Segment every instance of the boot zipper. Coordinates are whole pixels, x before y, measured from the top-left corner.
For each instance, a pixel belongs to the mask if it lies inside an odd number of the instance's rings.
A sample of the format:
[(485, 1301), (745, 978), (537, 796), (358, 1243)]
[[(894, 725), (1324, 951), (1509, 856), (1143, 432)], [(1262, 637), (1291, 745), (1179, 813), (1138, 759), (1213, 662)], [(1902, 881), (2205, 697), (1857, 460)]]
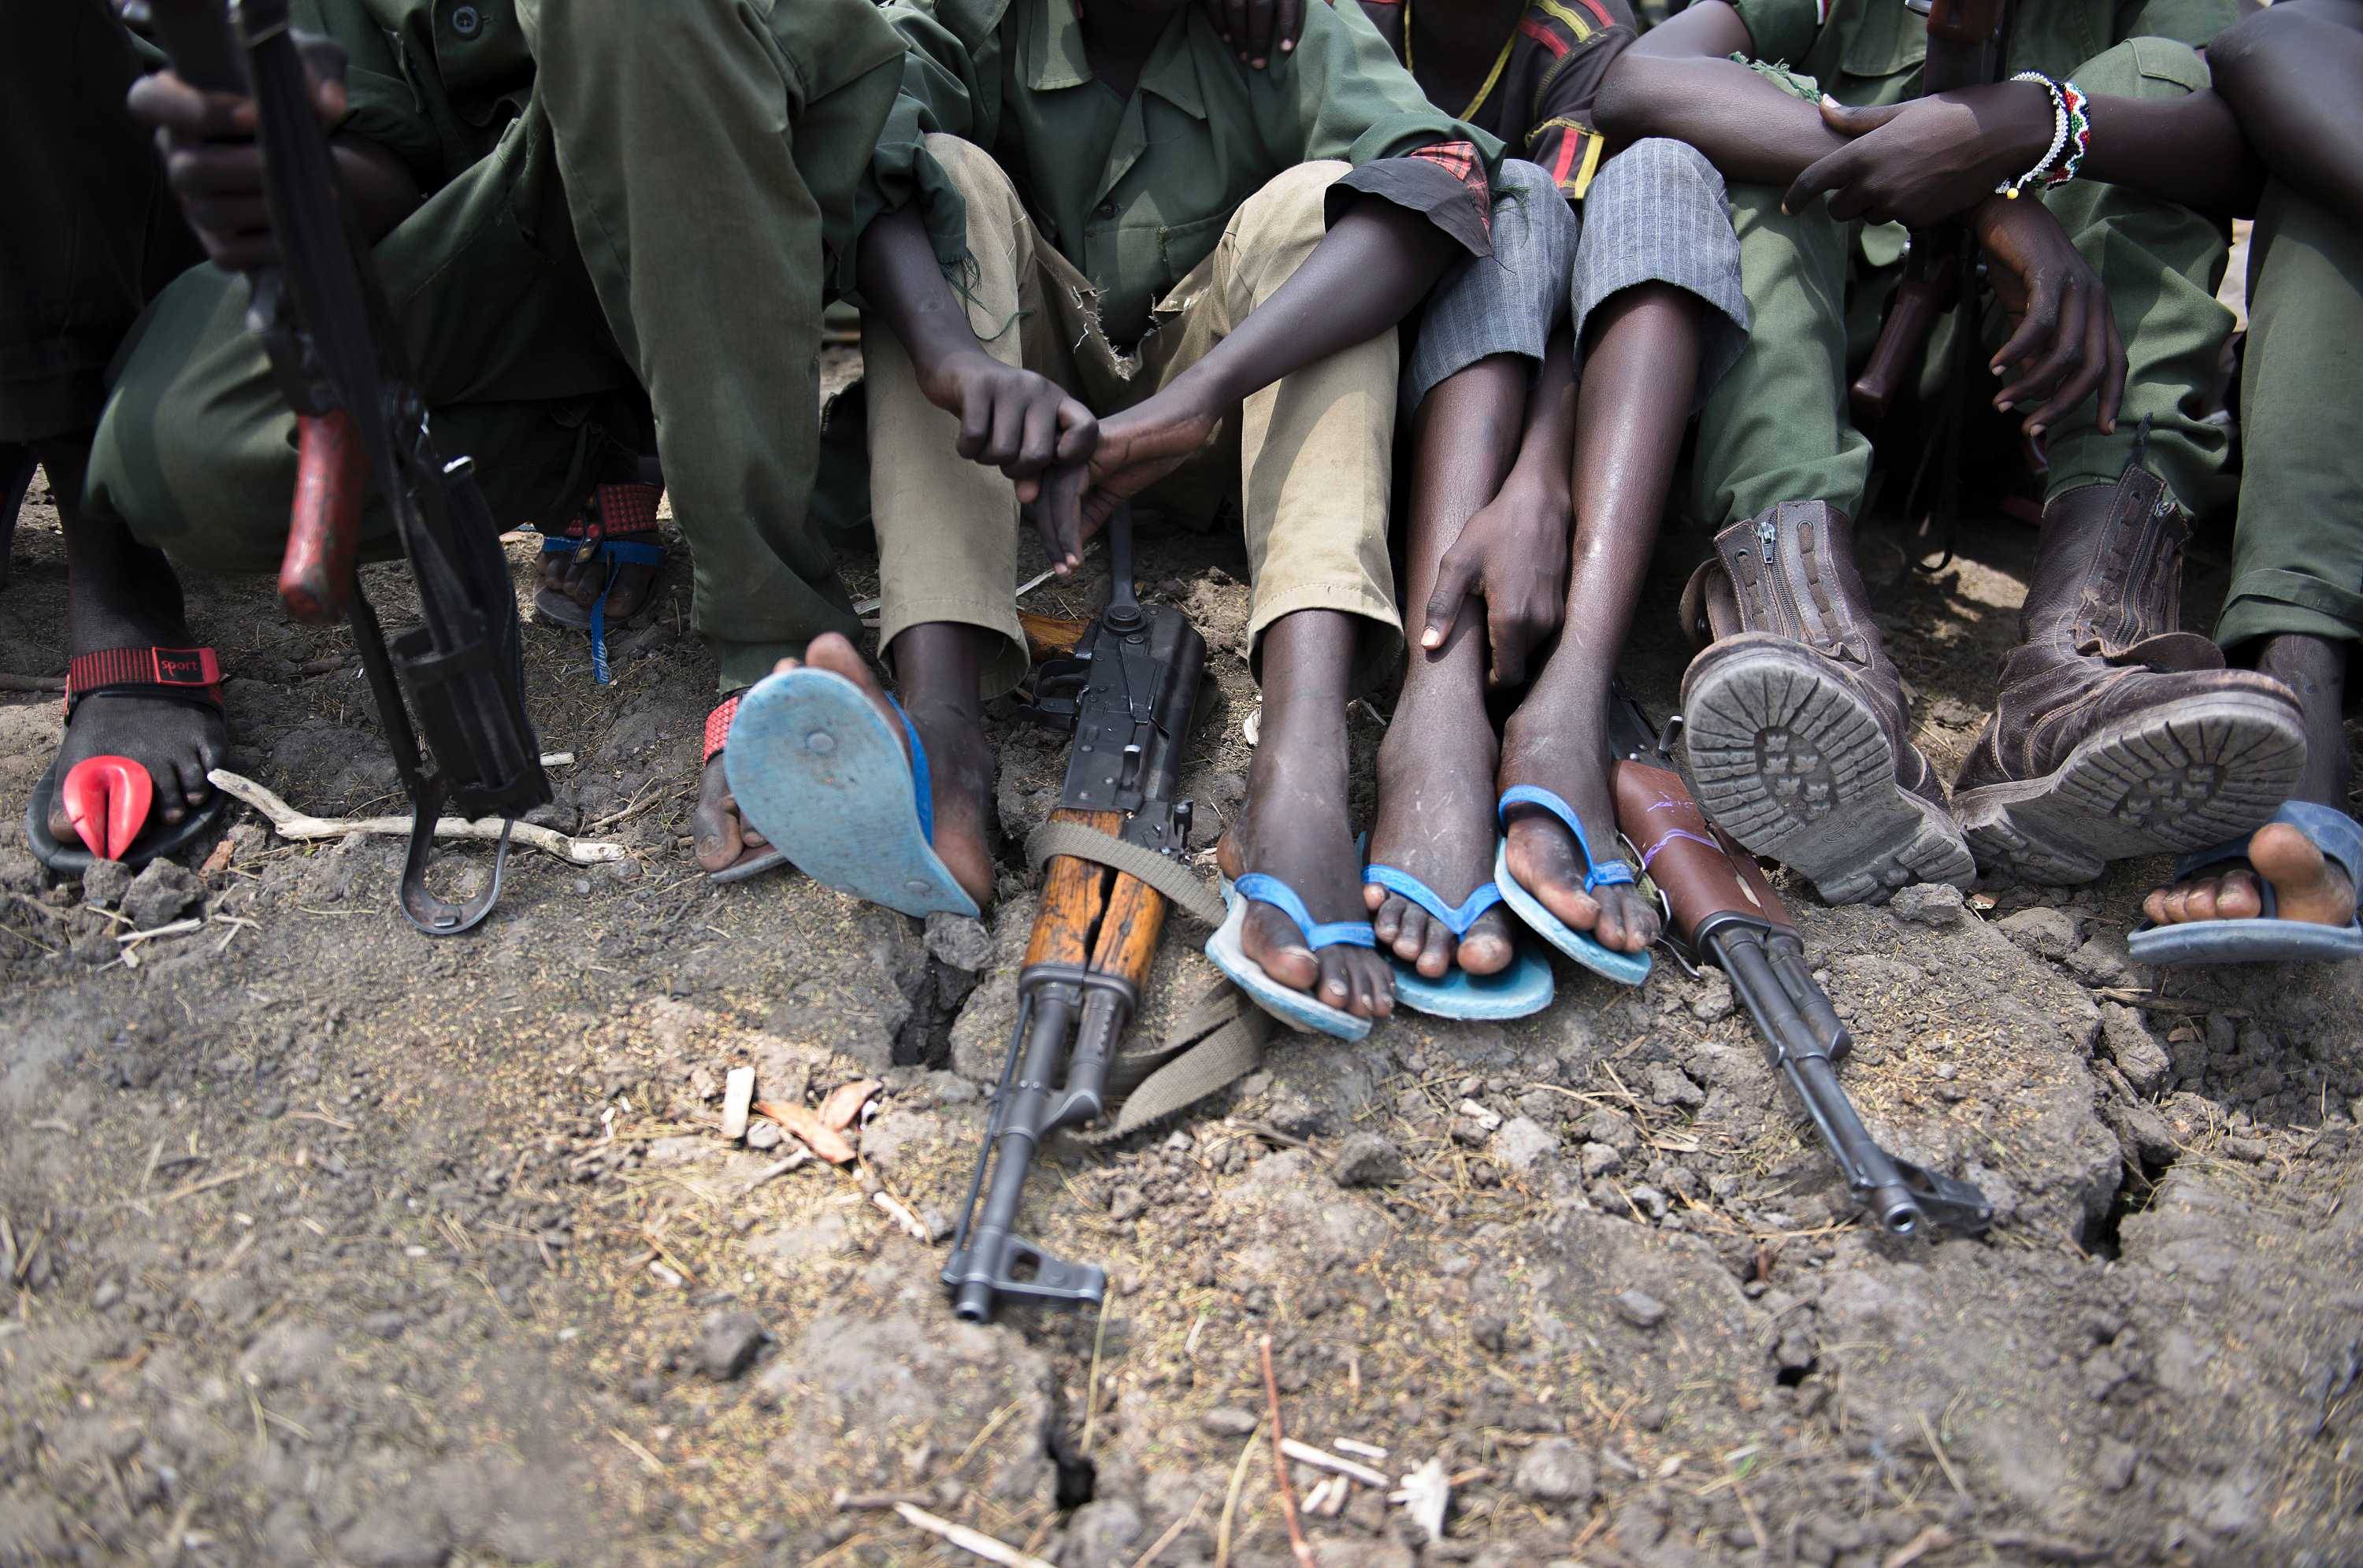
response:
[(1764, 564), (1769, 568), (1774, 565), (1778, 534), (1775, 524), (1770, 519), (1759, 519), (1756, 525)]

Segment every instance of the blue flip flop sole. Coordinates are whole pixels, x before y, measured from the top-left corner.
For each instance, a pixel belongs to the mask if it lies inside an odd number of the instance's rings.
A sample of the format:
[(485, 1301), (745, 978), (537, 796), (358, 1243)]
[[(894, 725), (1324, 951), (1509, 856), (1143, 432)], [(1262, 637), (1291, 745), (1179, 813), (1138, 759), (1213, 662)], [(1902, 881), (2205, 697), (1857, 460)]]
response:
[(1279, 984), (1243, 952), (1243, 931), (1249, 900), (1239, 897), (1226, 879), (1222, 889), (1229, 913), (1204, 945), (1206, 955), (1223, 974), (1267, 1012), (1299, 1032), (1316, 1032), (1348, 1041), (1361, 1040), (1370, 1032), (1371, 1021), (1327, 1005), (1304, 993)]
[(1493, 875), (1507, 906), (1537, 934), (1568, 957), (1607, 978), (1630, 986), (1641, 985), (1649, 973), (1653, 963), (1649, 953), (1625, 954), (1610, 950), (1588, 934), (1567, 925), (1513, 878), (1507, 864), (1507, 839), (1498, 847)]
[[(2345, 961), (2363, 956), (2363, 920), (2351, 920), (2344, 927), (2276, 918), (2272, 889), (2258, 878), (2267, 905), (2266, 913), (2252, 919), (2206, 921), (2160, 926), (2145, 922), (2128, 935), (2127, 951), (2134, 961), (2161, 966), (2189, 966)], [(2284, 803), (2269, 820), (2294, 826), (2355, 880), (2363, 880), (2363, 824), (2333, 807), (2293, 801)], [(2177, 882), (2213, 867), (2245, 860), (2247, 839), (2243, 837), (2185, 856), (2174, 867)]]
[(1504, 1021), (1530, 1016), (1548, 1008), (1555, 997), (1555, 977), (1548, 960), (1530, 944), (1521, 942), (1511, 966), (1493, 975), (1477, 976), (1456, 967), (1442, 979), (1428, 979), (1409, 964), (1391, 955), (1396, 1001), (1428, 1015), (1456, 1021)]
[(890, 721), (853, 682), (828, 671), (804, 668), (766, 677), (741, 698), (724, 754), (727, 778), (743, 816), (806, 876), (832, 888), (913, 917), (945, 911), (975, 918), (979, 908), (934, 851), (920, 823), (912, 763)]

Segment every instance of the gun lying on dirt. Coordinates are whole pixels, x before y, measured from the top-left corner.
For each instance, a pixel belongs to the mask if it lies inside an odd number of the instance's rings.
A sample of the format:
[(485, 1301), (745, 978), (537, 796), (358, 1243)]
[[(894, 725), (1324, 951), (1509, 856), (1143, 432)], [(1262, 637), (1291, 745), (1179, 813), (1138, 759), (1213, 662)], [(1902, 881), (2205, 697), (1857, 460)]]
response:
[[(148, 0), (125, 13), (148, 23), (181, 78), (198, 88), (252, 95), (278, 263), (253, 272), (248, 326), (264, 344), (280, 386), (298, 418), (298, 473), (279, 590), (283, 604), (297, 620), (322, 625), (342, 615), (350, 624), (394, 759), (416, 814), (399, 893), (402, 911), (426, 934), (454, 935), (481, 922), (497, 898), (510, 840), (505, 826), (488, 883), (464, 904), (441, 900), (426, 887), (436, 822), (447, 811), (513, 821), (552, 798), (536, 735), (523, 704), (522, 635), (508, 567), (468, 458), (442, 458), (429, 435), (427, 406), (406, 366), (372, 257), (343, 204), (327, 138), (318, 122), (285, 0)], [(418, 590), (422, 624), (387, 643), (354, 574), (364, 487), (374, 480)]]
[(1665, 745), (1630, 696), (1619, 690), (1610, 729), (1619, 829), (1636, 849), (1639, 864), (1662, 894), (1670, 918), (1666, 939), (1686, 964), (1704, 963), (1723, 970), (1762, 1038), (1768, 1060), (1795, 1090), (1859, 1203), (1890, 1232), (1910, 1236), (1926, 1221), (1972, 1234), (1991, 1226), (1992, 1206), (1975, 1187), (1902, 1160), (1880, 1147), (1855, 1110), (1835, 1071), (1853, 1043), (1828, 998), (1811, 977), (1802, 937), (1756, 861), (1704, 819)]
[(1119, 1036), (1137, 1009), (1163, 925), (1174, 877), (1189, 878), (1178, 861), (1187, 841), (1192, 808), (1173, 797), (1205, 662), (1205, 643), (1178, 608), (1140, 606), (1131, 580), (1129, 513), (1120, 509), (1109, 525), (1112, 582), (1109, 602), (1067, 657), (1048, 661), (1037, 673), (1030, 717), (1072, 732), (1073, 743), (1059, 806), (1030, 848), (1048, 868), (1019, 981), (1019, 1013), (944, 1281), (961, 1320), (985, 1322), (1004, 1296), (1096, 1304), (1104, 1293), (1104, 1270), (1061, 1260), (1015, 1231), (1028, 1169), (1040, 1142), (1054, 1131), (1083, 1127), (1103, 1114)]

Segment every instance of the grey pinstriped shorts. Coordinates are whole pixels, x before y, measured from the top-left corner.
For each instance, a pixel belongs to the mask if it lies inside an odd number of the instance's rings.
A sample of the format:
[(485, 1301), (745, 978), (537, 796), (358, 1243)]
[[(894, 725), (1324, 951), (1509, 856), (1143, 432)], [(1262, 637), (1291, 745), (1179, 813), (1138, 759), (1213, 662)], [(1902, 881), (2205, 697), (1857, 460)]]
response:
[(1504, 160), (1495, 186), (1492, 257), (1467, 259), (1437, 285), (1405, 367), (1403, 406), (1409, 412), (1436, 384), (1482, 358), (1505, 352), (1540, 359), (1554, 329), (1572, 320), (1580, 356), (1585, 326), (1594, 309), (1619, 291), (1660, 281), (1688, 290), (1714, 308), (1706, 319), (1694, 404), (1701, 403), (1742, 351), (1751, 323), (1722, 177), (1697, 149), (1670, 139), (1651, 138), (1635, 143), (1601, 165), (1578, 212), (1563, 200), (1545, 170), (1524, 160)]

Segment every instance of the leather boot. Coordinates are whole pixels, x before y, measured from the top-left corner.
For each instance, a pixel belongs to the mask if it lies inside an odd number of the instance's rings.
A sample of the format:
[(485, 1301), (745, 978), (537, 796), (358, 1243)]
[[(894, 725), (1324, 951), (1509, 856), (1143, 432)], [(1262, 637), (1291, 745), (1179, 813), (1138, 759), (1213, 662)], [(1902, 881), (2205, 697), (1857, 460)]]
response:
[(1694, 572), (1682, 598), (1682, 618), (1695, 636), (1714, 638), (1686, 671), (1681, 691), (1686, 746), (1700, 805), (1717, 824), (1754, 853), (1779, 859), (1809, 877), (1830, 902), (1882, 901), (1896, 889), (1917, 879), (1967, 886), (1975, 875), (1972, 859), (1928, 761), (1912, 744), (1900, 679), (1869, 613), (1866, 591), (1851, 558), (1851, 525), (1844, 513), (1824, 502), (1784, 502), (1717, 534), (1714, 558)]
[(2189, 522), (2163, 484), (2136, 460), (2114, 485), (2084, 486), (2057, 497), (2046, 510), (2034, 574), (2021, 613), (2021, 644), (2005, 657), (1994, 710), (1956, 780), (1954, 808), (1980, 864), (2028, 881), (2058, 885), (2093, 880), (2110, 859), (2188, 850), (2244, 835), (2270, 817), (2296, 782), (2306, 756), (2302, 716), (2294, 694), (2259, 672), (2229, 669), (2213, 640), (2180, 628), (2180, 592)]

